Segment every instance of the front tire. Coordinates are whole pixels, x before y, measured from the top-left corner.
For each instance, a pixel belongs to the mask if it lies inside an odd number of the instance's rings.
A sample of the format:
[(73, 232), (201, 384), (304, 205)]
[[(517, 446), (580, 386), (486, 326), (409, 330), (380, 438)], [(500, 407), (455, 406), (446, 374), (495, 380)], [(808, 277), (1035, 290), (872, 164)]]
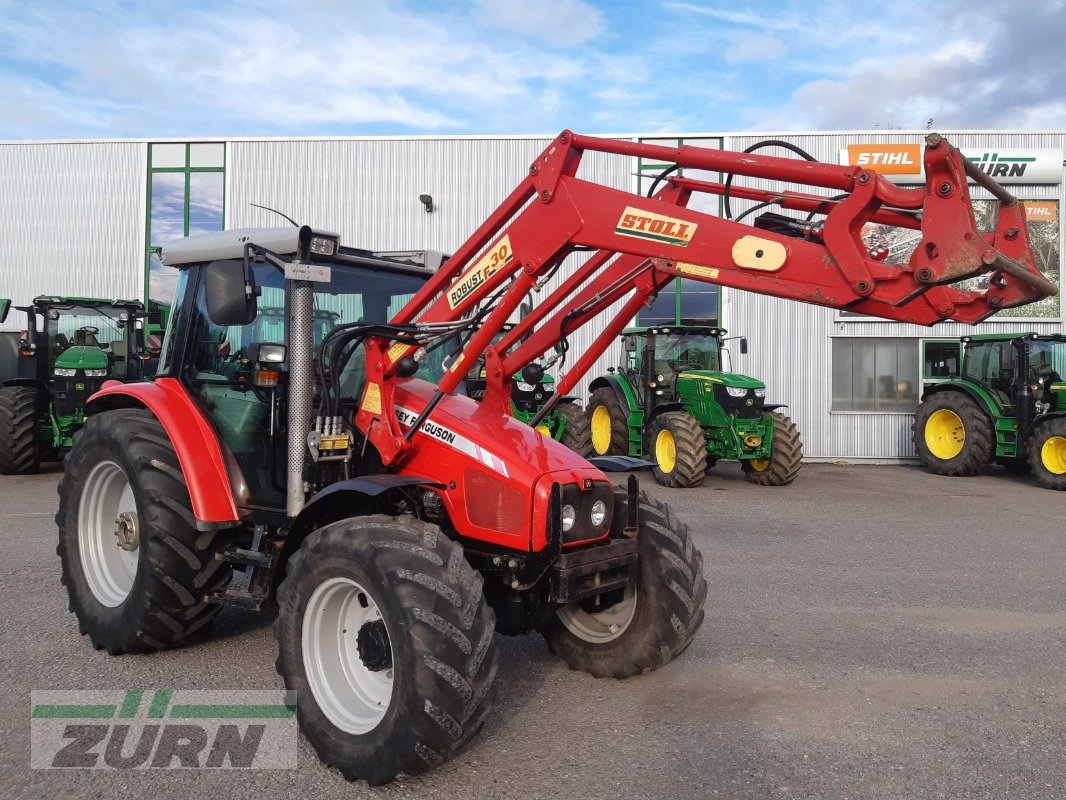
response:
[(629, 455), (629, 447), (628, 410), (621, 404), (611, 387), (601, 387), (591, 393), (587, 411), (593, 455), (601, 456), (608, 455)]
[(1044, 421), (1036, 426), (1029, 439), (1029, 464), (1038, 484), (1045, 488), (1056, 490), (1066, 490), (1066, 418), (1057, 417)]
[(936, 393), (920, 404), (913, 427), (913, 440), (917, 454), (931, 472), (945, 476), (968, 477), (978, 474), (992, 463), (995, 450), (995, 438), (991, 420), (972, 398), (960, 391), (950, 390)]
[(384, 784), (400, 774), (416, 775), (442, 763), (478, 731), (492, 705), (497, 662), (494, 634), (495, 616), (484, 601), (482, 577), (468, 565), (461, 547), (444, 536), (436, 526), (408, 517), (371, 516), (334, 522), (310, 534), (288, 563), (286, 576), (278, 591), (279, 613), (274, 629), (279, 645), (277, 668), (287, 688), (298, 691), (297, 714), (300, 728), (323, 762), (338, 769), (347, 780), (363, 779), (372, 785)]
[(561, 437), (560, 442), (576, 453), (586, 458), (592, 455), (593, 451), (590, 423), (583, 409), (575, 403), (563, 403), (556, 409), (560, 420), (565, 421), (565, 428)]
[(692, 414), (682, 411), (660, 413), (653, 421), (650, 436), (650, 451), (653, 463), (652, 471), (655, 479), (660, 485), (675, 488), (686, 488), (701, 485), (707, 469), (707, 454), (706, 439), (700, 424)]
[(36, 435), (37, 421), (38, 390), (24, 386), (0, 387), (0, 474), (32, 474), (38, 472), (40, 464), (40, 450)]
[(113, 655), (159, 650), (171, 647), (208, 623), (221, 607), (204, 601), (207, 594), (224, 589), (233, 574), (230, 566), (214, 558), (222, 547), (220, 533), (197, 531), (187, 489), (174, 448), (158, 420), (147, 410), (121, 409), (90, 416), (67, 457), (64, 476), (59, 485), (59, 543), (57, 548), (71, 611), (77, 616), (81, 634), (88, 635), (96, 649), (105, 649)]
[(702, 624), (707, 588), (703, 573), (703, 560), (686, 525), (674, 516), (667, 505), (651, 499), (641, 491), (639, 502), (638, 562), (635, 581), (622, 593), (617, 591), (612, 605), (595, 606), (596, 598), (571, 604), (558, 610), (550, 625), (542, 631), (551, 652), (564, 660), (571, 669), (584, 671), (596, 677), (626, 678), (662, 667), (683, 653)]
[(771, 458), (766, 460), (742, 460), (742, 466), (746, 479), (753, 484), (763, 486), (780, 486), (789, 484), (794, 481), (800, 470), (802, 459), (802, 443), (799, 432), (794, 422), (789, 417), (773, 411), (773, 431), (771, 443)]

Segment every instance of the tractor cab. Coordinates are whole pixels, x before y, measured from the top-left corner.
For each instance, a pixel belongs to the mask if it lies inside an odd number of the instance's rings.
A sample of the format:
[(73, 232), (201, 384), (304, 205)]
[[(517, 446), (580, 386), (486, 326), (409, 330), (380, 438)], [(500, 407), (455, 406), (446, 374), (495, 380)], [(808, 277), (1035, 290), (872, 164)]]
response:
[(1066, 372), (1066, 336), (1028, 333), (978, 335), (962, 338), (965, 346), (961, 378), (977, 385), (986, 391), (1002, 414), (1016, 416), (1027, 422), (1043, 414), (1056, 411), (1066, 411), (1066, 383), (1062, 377)]

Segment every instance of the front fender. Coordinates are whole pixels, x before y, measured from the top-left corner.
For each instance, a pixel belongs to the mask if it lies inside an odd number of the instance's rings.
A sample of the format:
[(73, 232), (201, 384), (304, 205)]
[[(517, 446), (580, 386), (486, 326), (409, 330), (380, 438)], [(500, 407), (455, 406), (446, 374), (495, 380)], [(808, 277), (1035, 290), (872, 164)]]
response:
[(161, 423), (176, 452), (188, 489), (193, 513), (199, 529), (206, 530), (234, 525), (240, 521), (216, 432), (183, 386), (175, 378), (159, 378), (152, 382), (134, 383), (106, 382), (100, 391), (89, 398), (86, 405), (87, 413), (91, 414), (119, 408), (140, 407), (148, 409)]

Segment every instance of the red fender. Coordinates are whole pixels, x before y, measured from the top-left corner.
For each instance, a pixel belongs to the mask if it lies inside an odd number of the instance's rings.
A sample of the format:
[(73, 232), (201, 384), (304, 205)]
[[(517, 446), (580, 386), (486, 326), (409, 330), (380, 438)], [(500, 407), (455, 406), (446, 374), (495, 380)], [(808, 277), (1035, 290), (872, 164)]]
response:
[(222, 453), (213, 428), (182, 385), (175, 378), (159, 378), (151, 382), (125, 383), (110, 380), (88, 400), (88, 413), (133, 405), (146, 407), (159, 419), (176, 451), (189, 493), (193, 512), (201, 528), (238, 522), (239, 518)]

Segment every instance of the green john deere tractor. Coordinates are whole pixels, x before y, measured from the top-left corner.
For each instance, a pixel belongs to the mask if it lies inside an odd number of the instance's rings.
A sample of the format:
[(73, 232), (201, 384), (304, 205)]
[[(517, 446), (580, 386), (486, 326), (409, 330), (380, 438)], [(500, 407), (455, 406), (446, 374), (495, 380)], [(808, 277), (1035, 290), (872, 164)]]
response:
[[(85, 422), (84, 402), (107, 380), (137, 380), (143, 377), (145, 361), (151, 355), (144, 338), (149, 316), (141, 302), (132, 301), (42, 296), (34, 299), (31, 305), (15, 307), (27, 314), (28, 323), (19, 345), (18, 377), (0, 383), (0, 474), (24, 474), (36, 472), (42, 461), (54, 460), (73, 445), (73, 436)], [(0, 301), (0, 323), (6, 316), (10, 301)], [(157, 326), (162, 317), (162, 310), (156, 307), (150, 326)]]
[[(585, 420), (583, 410), (575, 397), (563, 397), (536, 426), (538, 431), (557, 440), (582, 456), (592, 455), (591, 433)], [(540, 365), (533, 365), (512, 377), (511, 410), (514, 417), (523, 423), (530, 424), (546, 401), (553, 393), (554, 378), (544, 372)], [(485, 394), (486, 378), (483, 360), (479, 360), (478, 364), (469, 371), (466, 381), (467, 394), (479, 402)], [(514, 326), (508, 324), (493, 340), (497, 341)]]
[(961, 373), (931, 387), (923, 395), (913, 427), (916, 452), (931, 472), (950, 476), (973, 476), (996, 461), (1011, 471), (1031, 471), (1042, 487), (1066, 491), (1066, 359), (1066, 336), (1026, 333), (965, 336)]
[[(661, 485), (684, 488), (701, 484), (706, 470), (722, 459), (740, 460), (746, 479), (758, 485), (777, 486), (793, 482), (801, 466), (802, 444), (794, 422), (776, 410), (784, 406), (765, 404), (765, 384), (754, 378), (722, 370), (723, 343), (726, 331), (715, 327), (683, 325), (631, 328), (623, 332), (624, 360), (622, 367), (592, 381), (588, 412), (593, 454), (645, 457), (653, 462), (653, 475)], [(747, 353), (747, 340), (740, 338), (741, 353)]]

